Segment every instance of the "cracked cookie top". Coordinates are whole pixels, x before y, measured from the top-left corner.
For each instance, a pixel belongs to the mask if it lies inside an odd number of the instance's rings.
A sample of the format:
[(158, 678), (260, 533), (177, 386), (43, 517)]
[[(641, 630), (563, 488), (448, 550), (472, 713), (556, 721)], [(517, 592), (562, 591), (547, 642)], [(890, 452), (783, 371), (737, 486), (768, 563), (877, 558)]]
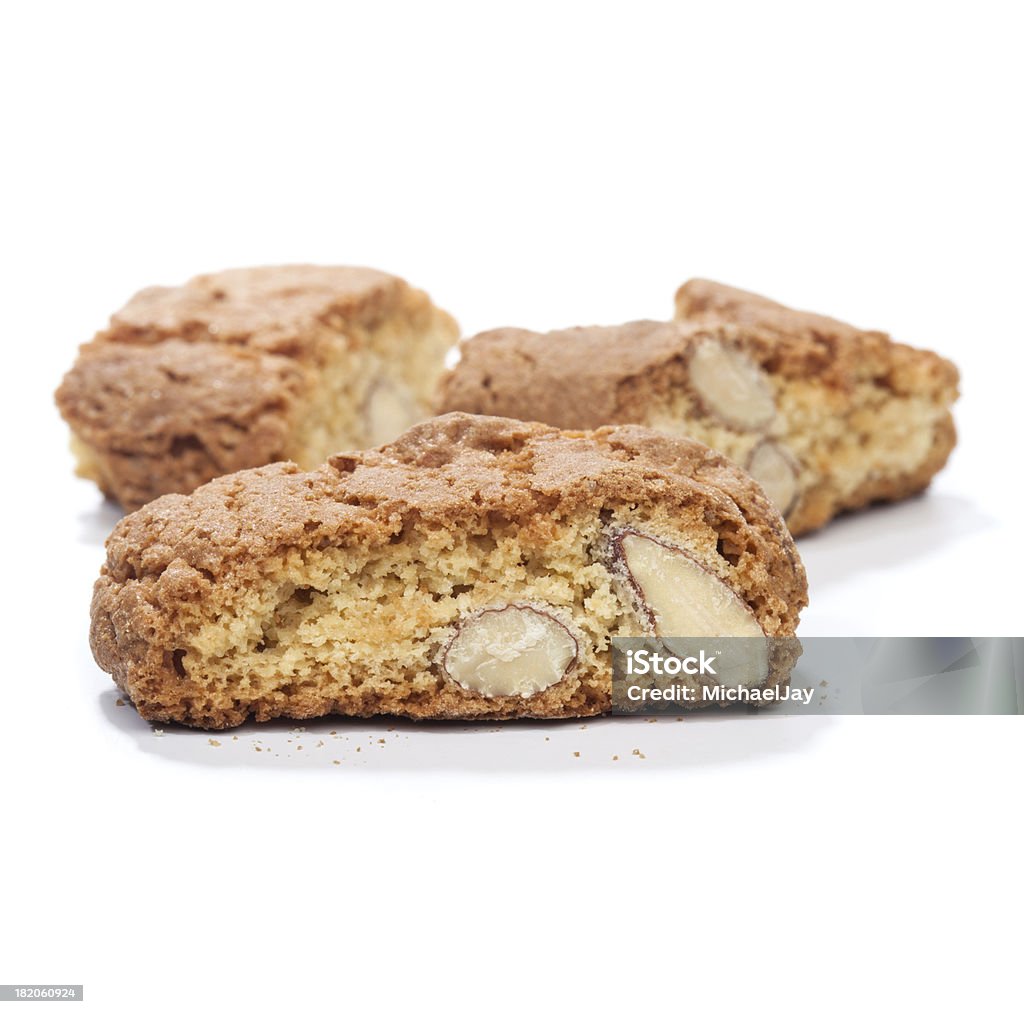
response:
[(397, 277), (370, 268), (290, 265), (234, 269), (195, 277), (181, 286), (144, 288), (111, 318), (110, 327), (96, 336), (97, 341), (151, 343), (173, 338), (247, 345), (265, 351), (292, 354), (299, 352), (309, 331), (321, 324), (352, 319), (369, 326), (388, 312), (407, 285)]

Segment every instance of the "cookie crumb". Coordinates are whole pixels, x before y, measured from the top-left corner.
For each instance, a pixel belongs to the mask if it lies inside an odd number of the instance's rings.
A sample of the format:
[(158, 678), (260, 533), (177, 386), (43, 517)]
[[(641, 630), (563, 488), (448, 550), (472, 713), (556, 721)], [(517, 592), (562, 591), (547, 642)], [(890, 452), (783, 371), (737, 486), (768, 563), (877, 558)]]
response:
[(115, 702), (115, 707), (126, 707), (126, 702), (121, 698), (117, 698)]
[(209, 745), (213, 747), (219, 747), (222, 745), (220, 741), (210, 738), (208, 741)]
[(575, 758), (579, 758), (581, 756), (579, 751), (575, 751), (574, 750), (573, 755)]

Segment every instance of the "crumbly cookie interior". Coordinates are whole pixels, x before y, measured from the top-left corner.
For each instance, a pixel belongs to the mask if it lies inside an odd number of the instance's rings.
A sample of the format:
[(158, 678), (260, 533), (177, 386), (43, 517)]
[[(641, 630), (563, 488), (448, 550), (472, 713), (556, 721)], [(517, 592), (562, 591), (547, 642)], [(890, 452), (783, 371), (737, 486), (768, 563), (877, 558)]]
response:
[[(600, 515), (540, 519), (528, 527), (505, 524), (477, 531), (434, 527), (408, 529), (384, 551), (369, 546), (292, 550), (268, 560), (260, 580), (218, 586), (206, 602), (181, 602), (176, 623), (183, 635), (172, 662), (179, 675), (197, 684), (191, 712), (194, 723), (216, 726), (224, 715), (254, 714), (258, 718), (332, 713), (408, 715), (412, 717), (502, 715), (502, 703), (467, 692), (446, 676), (438, 659), (463, 619), (486, 608), (511, 604), (537, 605), (566, 625), (582, 646), (578, 663), (559, 683), (528, 700), (509, 700), (507, 710), (519, 715), (595, 714), (607, 709), (611, 689), (610, 638), (644, 633), (635, 605), (607, 560), (607, 532), (619, 525), (653, 533), (686, 550), (719, 577), (740, 588), (753, 559), (742, 554), (726, 560), (716, 532), (703, 523), (697, 506), (690, 518), (667, 514), (663, 508), (626, 505)], [(785, 621), (762, 602), (757, 604), (766, 633), (774, 633)]]
[(388, 442), (412, 425), (430, 416), (433, 394), (454, 336), (451, 319), (434, 307), (425, 293), (413, 293), (395, 312), (371, 328), (340, 320), (315, 343), (316, 359), (310, 366), (311, 380), (287, 455), (305, 468), (313, 468), (335, 452), (365, 448)]
[(674, 436), (687, 436), (712, 446), (744, 468), (761, 441), (771, 438), (790, 451), (799, 466), (796, 475), (798, 496), (786, 520), (795, 532), (819, 525), (822, 506), (827, 504), (827, 515), (864, 505), (864, 490), (879, 480), (894, 481), (910, 477), (929, 464), (948, 421), (948, 402), (938, 390), (895, 392), (868, 379), (859, 379), (841, 391), (814, 381), (767, 374), (779, 408), (768, 430), (759, 433), (732, 429), (702, 409), (695, 395), (686, 387), (676, 386), (652, 404), (648, 426)]

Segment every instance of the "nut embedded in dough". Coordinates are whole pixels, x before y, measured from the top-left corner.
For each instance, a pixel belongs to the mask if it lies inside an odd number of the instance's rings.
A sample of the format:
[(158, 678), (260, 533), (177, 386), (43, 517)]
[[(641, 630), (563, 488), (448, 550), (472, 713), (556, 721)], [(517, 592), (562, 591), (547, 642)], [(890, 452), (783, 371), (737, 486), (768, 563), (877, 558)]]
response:
[(700, 342), (694, 350), (690, 362), (690, 376), (693, 387), (704, 409), (732, 428), (744, 431), (759, 431), (764, 429), (775, 419), (776, 407), (772, 390), (763, 371), (744, 353), (715, 339), (707, 339)]
[(464, 689), (474, 691), (486, 697), (513, 696), (527, 698), (554, 685), (572, 669), (578, 659), (579, 645), (567, 627), (548, 612), (528, 605), (508, 605), (498, 609), (485, 610), (463, 621), (445, 651), (443, 665), (446, 673)]
[(763, 637), (764, 632), (751, 610), (727, 584), (683, 551), (649, 536), (627, 530), (614, 539), (615, 552), (621, 561), (653, 632), (664, 637), (716, 637), (720, 636)]
[[(723, 581), (682, 550), (640, 533), (627, 531), (616, 537), (616, 552), (626, 570), (641, 611), (655, 634), (667, 639), (664, 648), (670, 652), (677, 650), (671, 641), (676, 638), (730, 638), (730, 644), (718, 654), (713, 681), (724, 686), (761, 685), (771, 674), (769, 642), (763, 629), (749, 606)], [(789, 670), (779, 665), (780, 678)]]
[(747, 471), (763, 488), (769, 498), (785, 518), (795, 504), (799, 493), (798, 474), (798, 465), (792, 454), (780, 443), (770, 438), (762, 441), (753, 449), (746, 463)]

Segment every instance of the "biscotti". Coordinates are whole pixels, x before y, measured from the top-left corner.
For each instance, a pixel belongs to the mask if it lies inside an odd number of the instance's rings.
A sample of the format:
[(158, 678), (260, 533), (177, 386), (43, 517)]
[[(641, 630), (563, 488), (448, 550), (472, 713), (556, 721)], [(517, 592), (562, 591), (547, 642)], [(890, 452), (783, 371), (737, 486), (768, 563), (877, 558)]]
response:
[(109, 540), (107, 560), (93, 594), (91, 640), (95, 657), (146, 718), (214, 729), (234, 726), (249, 718), (395, 715), (416, 718), (556, 718), (598, 715), (611, 708), (611, 637), (656, 635), (790, 637), (807, 600), (805, 572), (780, 515), (747, 474), (704, 445), (629, 425), (576, 434), (511, 420), (452, 414), (421, 424), (379, 450), (339, 455), (312, 472), (284, 462), (215, 479), (188, 496), (165, 496), (120, 521)]
[(424, 294), (394, 276), (366, 268), (293, 266), (231, 270), (197, 277), (180, 287), (144, 289), (111, 318), (110, 327), (81, 348), (79, 357), (57, 392), (57, 404), (71, 428), (79, 474), (95, 481), (106, 494), (131, 510), (166, 492), (188, 492), (217, 475), (281, 460), (295, 460), (310, 468), (335, 451), (372, 446), (393, 438), (414, 422), (430, 415), (430, 401), (447, 352), (458, 336), (456, 323)]
[(641, 321), (614, 327), (579, 328), (542, 334), (516, 329), (493, 330), (462, 343), (459, 365), (442, 379), (439, 408), (513, 416), (576, 429), (631, 422), (701, 440), (748, 469), (775, 502), (795, 535), (817, 528), (839, 513), (882, 500), (896, 500), (922, 490), (947, 459), (956, 439), (950, 408), (957, 395), (958, 374), (954, 365), (936, 354), (893, 342), (887, 335), (785, 308), (768, 300), (707, 281), (687, 282), (677, 293), (678, 322)]

